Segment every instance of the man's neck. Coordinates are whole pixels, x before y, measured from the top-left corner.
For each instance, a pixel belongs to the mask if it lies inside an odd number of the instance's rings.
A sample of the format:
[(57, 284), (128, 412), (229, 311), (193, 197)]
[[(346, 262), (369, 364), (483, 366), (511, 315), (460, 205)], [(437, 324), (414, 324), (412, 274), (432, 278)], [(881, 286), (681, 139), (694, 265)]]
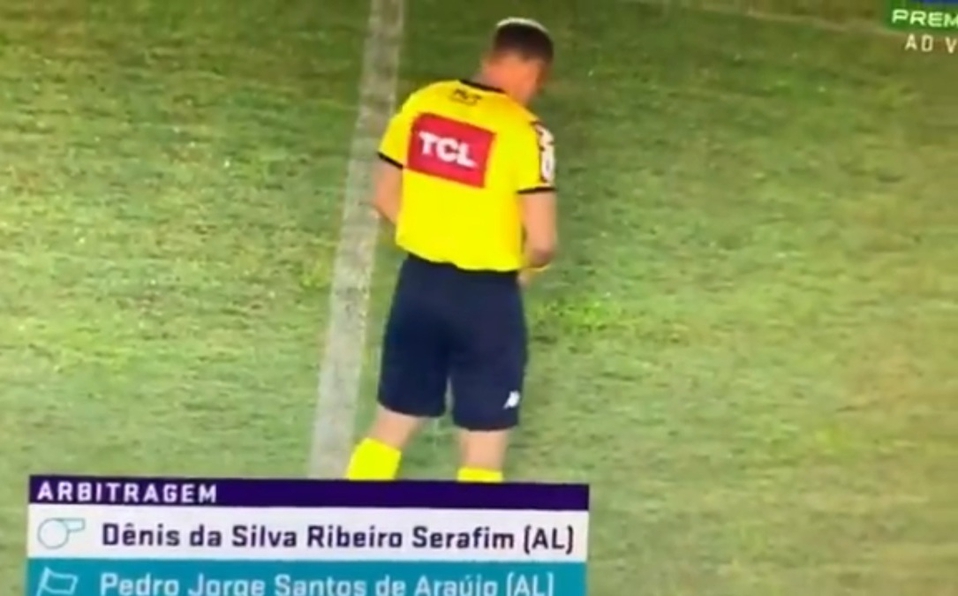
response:
[(480, 86), (491, 90), (500, 92), (508, 96), (514, 100), (519, 101), (514, 93), (511, 93), (508, 86), (502, 84), (500, 78), (483, 71), (481, 71), (473, 77), (470, 80)]

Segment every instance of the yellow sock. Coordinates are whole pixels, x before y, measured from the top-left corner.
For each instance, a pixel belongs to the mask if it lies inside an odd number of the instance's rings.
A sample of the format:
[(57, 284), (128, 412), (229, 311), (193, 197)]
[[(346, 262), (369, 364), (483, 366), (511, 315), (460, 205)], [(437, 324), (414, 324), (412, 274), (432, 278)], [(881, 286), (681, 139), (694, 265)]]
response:
[(357, 445), (351, 456), (346, 474), (346, 480), (364, 480), (369, 481), (394, 480), (397, 475), (402, 455), (401, 451), (374, 439), (366, 438)]
[(457, 481), (465, 483), (503, 483), (503, 473), (499, 471), (490, 470), (475, 468), (464, 467), (459, 469), (457, 476)]

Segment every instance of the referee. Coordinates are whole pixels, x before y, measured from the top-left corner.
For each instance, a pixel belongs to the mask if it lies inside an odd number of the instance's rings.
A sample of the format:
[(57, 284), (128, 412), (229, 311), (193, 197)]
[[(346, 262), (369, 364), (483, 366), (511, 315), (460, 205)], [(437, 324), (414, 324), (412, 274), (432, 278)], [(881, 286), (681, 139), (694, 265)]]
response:
[(501, 482), (510, 431), (518, 424), (527, 354), (527, 335), (520, 288), (549, 264), (557, 248), (554, 138), (528, 106), (547, 80), (554, 59), (553, 39), (540, 22), (512, 17), (497, 24), (477, 75), (471, 79), (439, 81), (414, 92), (391, 120), (380, 145), (373, 200), (379, 215), (396, 227), (395, 244), (407, 254), (400, 271), (384, 334), (376, 416), (371, 428), (352, 453), (346, 476), (353, 480), (389, 480), (397, 477), (403, 450), (425, 421), (445, 415), (447, 383), (452, 389), (451, 418), (460, 432), (459, 482)]

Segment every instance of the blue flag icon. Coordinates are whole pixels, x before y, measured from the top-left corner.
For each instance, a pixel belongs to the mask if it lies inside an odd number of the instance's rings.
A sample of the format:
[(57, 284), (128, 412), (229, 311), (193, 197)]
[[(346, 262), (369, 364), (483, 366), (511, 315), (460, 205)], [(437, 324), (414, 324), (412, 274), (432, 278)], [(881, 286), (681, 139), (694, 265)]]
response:
[(57, 573), (48, 568), (44, 568), (41, 574), (35, 596), (73, 596), (76, 592), (78, 581), (78, 577), (71, 574)]

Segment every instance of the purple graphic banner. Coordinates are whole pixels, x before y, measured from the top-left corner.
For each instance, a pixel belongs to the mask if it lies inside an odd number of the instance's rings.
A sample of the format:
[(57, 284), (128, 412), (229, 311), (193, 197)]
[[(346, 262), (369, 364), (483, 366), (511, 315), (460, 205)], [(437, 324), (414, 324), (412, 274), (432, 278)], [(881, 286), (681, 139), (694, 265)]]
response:
[(587, 485), (506, 483), (502, 484), (470, 484), (426, 481), (352, 482), (336, 480), (141, 477), (100, 477), (92, 476), (39, 475), (29, 477), (29, 504), (72, 504), (142, 506), (361, 508), (484, 509), (559, 511), (587, 511), (589, 507), (589, 489)]

